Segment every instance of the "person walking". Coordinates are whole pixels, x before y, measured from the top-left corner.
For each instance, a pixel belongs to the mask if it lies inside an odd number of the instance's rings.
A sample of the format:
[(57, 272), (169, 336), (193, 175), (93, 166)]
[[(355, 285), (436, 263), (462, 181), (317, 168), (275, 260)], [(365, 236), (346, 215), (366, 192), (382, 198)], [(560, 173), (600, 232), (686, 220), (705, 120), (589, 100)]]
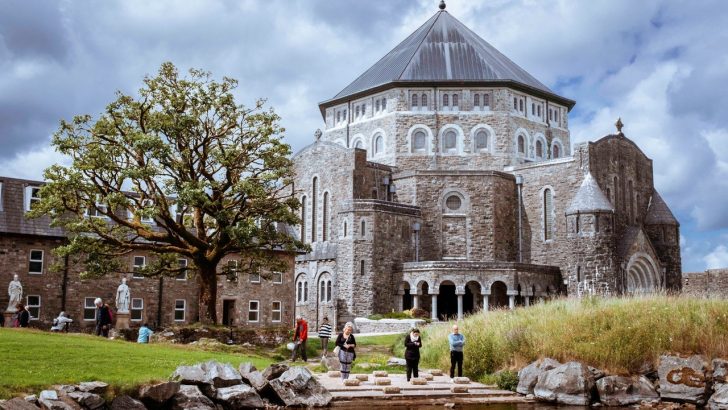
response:
[(96, 307), (95, 317), (96, 325), (96, 336), (102, 336), (108, 338), (109, 331), (112, 323), (112, 319), (109, 306), (104, 304), (101, 298), (96, 298), (94, 302)]
[(307, 338), (308, 334), (308, 325), (305, 319), (299, 316), (296, 320), (296, 326), (294, 336), (294, 342), (295, 346), (292, 352), (291, 361), (295, 362), (297, 357), (299, 354), (304, 362), (307, 362), (306, 345)]
[(356, 357), (355, 349), (356, 345), (356, 341), (353, 332), (353, 323), (347, 322), (344, 327), (342, 332), (338, 335), (335, 343), (338, 349), (338, 356), (341, 366), (341, 379), (343, 380), (348, 379), (353, 362)]
[(328, 343), (332, 333), (332, 326), (330, 325), (328, 317), (324, 316), (322, 320), (322, 324), (318, 330), (318, 335), (320, 339), (321, 343), (322, 354), (322, 358), (326, 357), (328, 350)]
[(418, 378), (418, 368), (420, 357), (420, 349), (422, 346), (422, 342), (419, 329), (413, 328), (410, 333), (406, 336), (404, 341), (405, 347), (406, 373), (407, 381), (410, 381), (411, 376)]
[(29, 324), (30, 318), (30, 313), (22, 302), (16, 305), (16, 313), (17, 317), (16, 322), (16, 327), (27, 328)]
[(450, 378), (454, 379), (454, 371), (457, 364), (458, 370), (458, 377), (462, 377), (463, 353), (463, 347), (465, 343), (465, 339), (464, 335), (460, 334), (458, 325), (456, 323), (452, 328), (452, 333), (448, 337), (450, 349), (451, 366), (450, 371)]
[(53, 325), (50, 330), (54, 332), (58, 332), (66, 330), (69, 323), (73, 322), (73, 320), (67, 317), (65, 312), (62, 311), (57, 318), (53, 320)]
[(145, 344), (149, 343), (151, 337), (153, 333), (151, 329), (149, 328), (147, 323), (144, 323), (141, 328), (140, 326), (137, 342), (140, 343)]

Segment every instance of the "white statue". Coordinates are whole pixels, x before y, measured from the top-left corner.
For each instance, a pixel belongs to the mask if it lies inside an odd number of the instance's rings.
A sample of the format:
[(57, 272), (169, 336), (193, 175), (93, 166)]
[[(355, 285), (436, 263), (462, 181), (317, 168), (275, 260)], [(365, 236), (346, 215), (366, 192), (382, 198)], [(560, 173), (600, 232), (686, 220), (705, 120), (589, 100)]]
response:
[(116, 307), (118, 313), (129, 313), (130, 299), (130, 291), (128, 286), (126, 283), (127, 279), (122, 277), (122, 283), (118, 286), (116, 294)]
[(16, 305), (22, 301), (23, 289), (17, 274), (15, 274), (13, 279), (10, 283), (8, 288), (9, 300), (7, 311), (12, 312), (16, 312)]

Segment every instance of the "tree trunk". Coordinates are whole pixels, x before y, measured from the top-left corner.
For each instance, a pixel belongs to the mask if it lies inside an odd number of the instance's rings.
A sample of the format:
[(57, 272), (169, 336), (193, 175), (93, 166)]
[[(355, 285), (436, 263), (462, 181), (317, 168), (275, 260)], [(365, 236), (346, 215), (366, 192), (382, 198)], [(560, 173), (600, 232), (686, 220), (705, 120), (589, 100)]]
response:
[(199, 319), (202, 324), (217, 324), (217, 319), (216, 303), (217, 295), (217, 277), (216, 266), (211, 264), (198, 264), (198, 282), (200, 286), (199, 301)]

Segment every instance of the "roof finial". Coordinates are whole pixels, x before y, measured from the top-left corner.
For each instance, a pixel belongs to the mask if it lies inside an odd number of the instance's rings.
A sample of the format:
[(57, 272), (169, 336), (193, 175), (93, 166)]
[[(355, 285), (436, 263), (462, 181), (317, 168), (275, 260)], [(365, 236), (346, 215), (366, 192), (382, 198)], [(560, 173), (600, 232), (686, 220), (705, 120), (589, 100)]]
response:
[(316, 129), (315, 133), (314, 131), (315, 140), (318, 141), (319, 141), (322, 135), (322, 131), (320, 129)]
[(622, 129), (624, 125), (621, 120), (621, 117), (619, 117), (615, 124), (616, 127), (618, 132), (618, 135), (623, 135), (622, 130)]
[(439, 4), (439, 9), (441, 10), (445, 10), (446, 6), (445, 1), (443, 0), (441, 0)]

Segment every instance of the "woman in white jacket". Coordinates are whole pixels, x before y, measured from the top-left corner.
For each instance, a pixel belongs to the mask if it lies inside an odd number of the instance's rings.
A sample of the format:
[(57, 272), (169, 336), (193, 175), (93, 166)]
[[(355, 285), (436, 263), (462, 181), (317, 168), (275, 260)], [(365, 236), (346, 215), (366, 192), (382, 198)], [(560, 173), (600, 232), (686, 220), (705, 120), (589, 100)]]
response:
[(65, 312), (61, 312), (57, 318), (53, 320), (53, 326), (51, 327), (51, 331), (61, 331), (65, 330), (67, 325), (72, 322), (74, 321), (66, 316)]

